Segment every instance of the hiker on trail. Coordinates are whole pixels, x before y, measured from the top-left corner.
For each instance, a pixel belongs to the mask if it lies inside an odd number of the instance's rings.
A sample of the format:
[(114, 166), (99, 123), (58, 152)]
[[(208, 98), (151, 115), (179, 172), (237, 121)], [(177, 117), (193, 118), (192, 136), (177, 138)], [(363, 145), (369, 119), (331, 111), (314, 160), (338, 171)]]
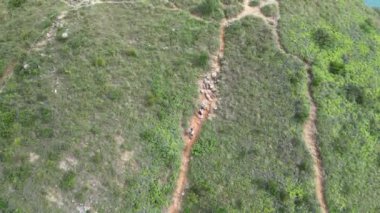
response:
[(200, 107), (201, 110), (206, 110), (207, 108), (206, 109), (206, 104), (202, 103)]
[(189, 138), (190, 138), (191, 140), (194, 135), (194, 131), (193, 127), (190, 127), (188, 131)]
[(203, 117), (203, 110), (201, 108), (198, 112), (198, 115), (201, 120)]

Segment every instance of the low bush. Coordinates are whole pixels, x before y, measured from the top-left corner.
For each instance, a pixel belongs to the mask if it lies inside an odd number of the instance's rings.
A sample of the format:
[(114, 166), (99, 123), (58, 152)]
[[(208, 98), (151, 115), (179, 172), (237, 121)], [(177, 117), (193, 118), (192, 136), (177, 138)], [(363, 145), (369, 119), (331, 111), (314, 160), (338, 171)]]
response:
[(254, 7), (258, 6), (260, 4), (260, 0), (252, 0), (249, 2), (249, 6)]
[(361, 24), (360, 23), (360, 27), (364, 32), (368, 33), (375, 29), (375, 25), (372, 19), (369, 18), (367, 19)]
[(74, 172), (72, 171), (68, 171), (70, 172), (65, 173), (60, 183), (60, 185), (61, 189), (65, 190), (69, 190), (74, 188), (76, 180), (76, 176)]
[(124, 51), (123, 53), (127, 56), (132, 57), (137, 57), (137, 51), (133, 48), (129, 48), (125, 50)]
[(40, 107), (38, 111), (39, 113), (39, 118), (43, 123), (47, 123), (51, 121), (53, 117), (53, 113), (51, 109), (47, 107)]
[(267, 17), (273, 17), (277, 15), (277, 8), (275, 4), (270, 4), (265, 6), (261, 8), (260, 8), (263, 14)]
[(93, 63), (94, 66), (99, 67), (104, 67), (106, 65), (106, 61), (103, 57), (97, 56), (99, 57), (95, 57)]
[(22, 186), (26, 179), (30, 176), (31, 172), (31, 168), (26, 164), (23, 164), (23, 165), (5, 169), (4, 173), (5, 179), (13, 184), (17, 188)]
[(195, 56), (193, 64), (196, 66), (201, 67), (206, 67), (208, 65), (209, 57), (209, 56), (207, 52), (202, 52), (200, 53)]
[(329, 68), (329, 72), (336, 75), (344, 75), (345, 73), (345, 65), (342, 63), (334, 61), (332, 61), (331, 63), (330, 61)]
[(243, 9), (241, 5), (228, 5), (230, 6), (225, 6), (224, 9), (224, 14), (226, 18), (232, 18), (237, 16), (239, 12)]
[(8, 6), (11, 8), (16, 8), (21, 7), (25, 2), (26, 4), (26, 0), (8, 0)]
[(0, 212), (2, 212), (8, 209), (8, 202), (4, 199), (0, 198)]
[(364, 102), (364, 92), (362, 88), (353, 84), (349, 84), (345, 86), (346, 97), (350, 102), (354, 102), (358, 104), (363, 104)]
[(334, 40), (332, 36), (328, 30), (323, 28), (318, 28), (313, 34), (313, 41), (321, 48), (329, 48), (334, 46)]
[(215, 13), (219, 10), (220, 6), (220, 4), (219, 0), (205, 0), (197, 7), (196, 11), (204, 15), (211, 15)]
[(216, 137), (212, 137), (208, 138), (200, 138), (200, 141), (196, 143), (196, 144), (194, 147), (192, 152), (193, 156), (198, 156), (200, 155), (212, 153), (215, 149), (215, 147), (217, 144), (217, 142)]
[(307, 105), (304, 101), (298, 100), (295, 103), (295, 112), (294, 117), (297, 121), (301, 123), (305, 122), (309, 115), (309, 109)]

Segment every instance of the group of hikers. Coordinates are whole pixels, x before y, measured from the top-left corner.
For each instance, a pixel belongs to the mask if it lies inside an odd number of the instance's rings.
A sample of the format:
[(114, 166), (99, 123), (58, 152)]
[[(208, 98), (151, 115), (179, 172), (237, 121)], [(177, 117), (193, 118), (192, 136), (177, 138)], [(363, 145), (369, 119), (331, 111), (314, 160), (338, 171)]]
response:
[[(197, 115), (199, 119), (203, 119), (205, 113), (207, 109), (207, 108), (206, 104), (202, 103), (199, 110), (198, 109)], [(187, 134), (190, 139), (192, 139), (194, 135), (194, 127), (191, 126), (187, 131)]]

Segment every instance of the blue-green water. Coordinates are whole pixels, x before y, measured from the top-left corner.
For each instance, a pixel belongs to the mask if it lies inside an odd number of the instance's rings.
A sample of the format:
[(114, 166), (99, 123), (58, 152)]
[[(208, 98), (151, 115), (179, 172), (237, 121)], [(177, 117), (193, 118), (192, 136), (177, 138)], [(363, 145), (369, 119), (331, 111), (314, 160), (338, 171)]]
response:
[(376, 7), (380, 8), (380, 0), (365, 0), (365, 2), (368, 6), (372, 7)]

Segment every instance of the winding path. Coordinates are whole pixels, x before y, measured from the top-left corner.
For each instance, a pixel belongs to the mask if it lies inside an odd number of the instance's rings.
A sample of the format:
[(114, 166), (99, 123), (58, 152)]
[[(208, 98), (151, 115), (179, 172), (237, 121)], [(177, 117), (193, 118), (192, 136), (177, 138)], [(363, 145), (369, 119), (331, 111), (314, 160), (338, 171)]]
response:
[(328, 212), (326, 201), (324, 195), (324, 174), (322, 162), (319, 148), (317, 142), (316, 136), (317, 130), (316, 126), (317, 114), (317, 107), (313, 99), (311, 86), (313, 77), (311, 67), (308, 63), (306, 66), (308, 73), (308, 90), (307, 97), (309, 101), (310, 105), (309, 115), (307, 120), (304, 125), (303, 130), (303, 137), (307, 147), (312, 157), (315, 176), (316, 191), (316, 195), (322, 211), (324, 213)]
[[(190, 118), (190, 130), (184, 133), (183, 138), (185, 145), (182, 155), (179, 177), (176, 186), (172, 199), (172, 203), (168, 209), (168, 213), (178, 213), (181, 209), (182, 199), (185, 193), (185, 188), (187, 184), (187, 177), (191, 155), (192, 148), (200, 134), (202, 125), (213, 112), (216, 109), (217, 99), (214, 88), (214, 81), (221, 70), (220, 61), (224, 54), (225, 40), (224, 36), (226, 27), (233, 22), (238, 21), (247, 16), (254, 16), (260, 18), (270, 27), (276, 47), (283, 53), (289, 55), (305, 64), (305, 67), (308, 73), (308, 89), (307, 96), (310, 106), (309, 116), (303, 127), (303, 137), (307, 147), (313, 159), (316, 185), (316, 195), (323, 213), (327, 213), (328, 211), (324, 196), (324, 184), (322, 163), (319, 150), (316, 139), (316, 126), (317, 108), (312, 96), (311, 81), (312, 83), (312, 70), (310, 64), (302, 60), (297, 56), (286, 52), (281, 43), (278, 31), (278, 21), (280, 17), (279, 9), (280, 5), (277, 0), (262, 0), (258, 6), (254, 7), (249, 6), (249, 0), (244, 0), (243, 4), (244, 8), (237, 16), (229, 19), (223, 19), (220, 21), (219, 36), (219, 48), (212, 58), (211, 63), (211, 70), (204, 79), (199, 82), (199, 87), (201, 94), (198, 101), (202, 107)], [(267, 17), (261, 12), (260, 8), (268, 4), (272, 4), (276, 5), (278, 11), (276, 17)]]

